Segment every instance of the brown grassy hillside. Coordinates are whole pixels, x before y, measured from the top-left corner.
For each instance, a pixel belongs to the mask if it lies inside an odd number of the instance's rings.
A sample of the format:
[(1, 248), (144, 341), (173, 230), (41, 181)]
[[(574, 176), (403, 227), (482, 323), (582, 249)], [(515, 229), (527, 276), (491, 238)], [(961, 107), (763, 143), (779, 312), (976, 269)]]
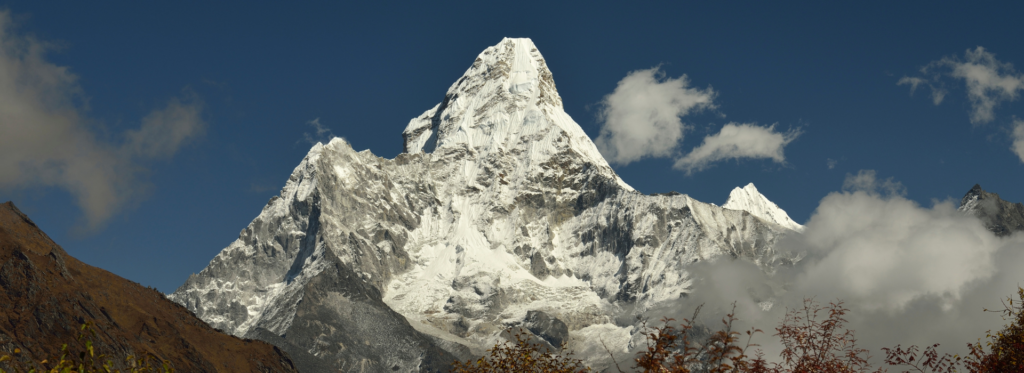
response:
[(169, 361), (177, 372), (296, 372), (290, 358), (278, 348), (260, 341), (245, 340), (222, 333), (210, 327), (183, 307), (168, 300), (155, 289), (147, 288), (106, 271), (83, 263), (69, 255), (11, 203), (0, 204), (0, 330), (0, 354), (11, 354), (16, 347), (21, 349), (19, 356), (23, 362), (53, 359), (60, 356), (62, 343), (74, 343), (81, 332), (80, 325), (91, 322), (97, 334), (91, 337), (97, 353), (103, 353), (124, 371), (124, 357), (154, 355), (159, 359)]

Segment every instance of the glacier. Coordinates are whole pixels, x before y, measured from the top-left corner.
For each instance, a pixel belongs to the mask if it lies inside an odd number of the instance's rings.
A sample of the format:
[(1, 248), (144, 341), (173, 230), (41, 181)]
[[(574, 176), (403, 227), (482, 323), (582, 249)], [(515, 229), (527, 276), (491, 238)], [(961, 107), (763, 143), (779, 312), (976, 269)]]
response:
[(440, 103), (409, 122), (402, 134), (405, 151), (392, 159), (377, 157), (368, 150), (357, 151), (341, 137), (312, 147), (281, 190), (231, 244), (169, 296), (213, 326), (237, 336), (266, 340), (290, 352), (301, 370), (443, 371), (451, 360), (478, 356), (503, 338), (502, 330), (540, 320), (567, 330), (567, 335), (537, 332), (539, 340), (563, 341), (587, 360), (603, 353), (601, 339), (615, 351), (627, 351), (642, 333), (636, 324), (621, 320), (691, 293), (695, 281), (688, 269), (693, 263), (717, 260), (747, 260), (768, 271), (780, 261), (774, 244), (785, 235), (803, 228), (751, 184), (733, 191), (722, 207), (678, 194), (645, 195), (633, 189), (614, 172), (585, 132), (566, 113), (545, 60), (530, 39), (507, 38), (483, 51), (461, 78), (450, 87)]

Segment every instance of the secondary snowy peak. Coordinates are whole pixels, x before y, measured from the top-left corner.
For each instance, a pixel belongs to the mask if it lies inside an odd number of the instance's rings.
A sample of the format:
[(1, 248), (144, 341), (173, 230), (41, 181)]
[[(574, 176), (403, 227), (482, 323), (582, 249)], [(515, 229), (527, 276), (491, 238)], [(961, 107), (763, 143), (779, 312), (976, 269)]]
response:
[(803, 226), (792, 220), (784, 210), (769, 200), (757, 190), (753, 183), (750, 183), (742, 188), (737, 187), (732, 190), (727, 201), (722, 207), (729, 209), (745, 211), (757, 217), (795, 231), (803, 231)]
[[(405, 153), (432, 153), (444, 149), (451, 151), (465, 150), (480, 159), (493, 155), (516, 158), (521, 166), (534, 166), (547, 161), (554, 155), (569, 153), (580, 162), (611, 171), (609, 166), (589, 137), (564, 110), (551, 73), (544, 59), (531, 40), (526, 38), (505, 38), (499, 43), (481, 52), (469, 69), (448, 90), (442, 102), (411, 121), (403, 132)], [(616, 176), (616, 182), (625, 189), (633, 190)]]

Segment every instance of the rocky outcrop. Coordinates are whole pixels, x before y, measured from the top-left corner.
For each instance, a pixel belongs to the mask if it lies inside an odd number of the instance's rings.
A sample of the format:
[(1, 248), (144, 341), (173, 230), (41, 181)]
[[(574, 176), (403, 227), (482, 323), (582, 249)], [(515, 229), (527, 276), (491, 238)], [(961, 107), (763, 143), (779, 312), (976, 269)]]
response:
[(1018, 231), (1024, 231), (1024, 204), (1007, 202), (1001, 199), (998, 194), (984, 191), (977, 183), (962, 199), (959, 210), (973, 215), (979, 218), (987, 228), (998, 236), (1006, 236)]
[(242, 339), (216, 331), (183, 307), (168, 300), (159, 292), (83, 263), (70, 256), (11, 203), (0, 204), (0, 283), (0, 350), (8, 355), (16, 348), (22, 349), (20, 358), (37, 362), (57, 358), (62, 354), (62, 344), (76, 342), (82, 323), (91, 323), (98, 334), (90, 336), (96, 353), (105, 353), (116, 369), (127, 371), (124, 358), (129, 355), (141, 357), (151, 354), (162, 360), (168, 360), (178, 372), (297, 372), (289, 356), (276, 347), (261, 341)]
[(543, 339), (553, 347), (558, 348), (562, 346), (563, 342), (567, 342), (569, 338), (569, 331), (566, 324), (542, 311), (528, 311), (522, 326), (533, 334)]

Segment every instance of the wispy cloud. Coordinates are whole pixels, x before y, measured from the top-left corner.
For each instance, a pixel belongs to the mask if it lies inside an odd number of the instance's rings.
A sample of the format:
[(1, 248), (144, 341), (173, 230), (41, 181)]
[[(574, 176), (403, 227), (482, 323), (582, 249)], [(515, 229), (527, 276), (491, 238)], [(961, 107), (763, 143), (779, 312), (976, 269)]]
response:
[(303, 133), (304, 140), (312, 145), (314, 145), (319, 142), (328, 143), (332, 138), (336, 137), (330, 129), (320, 123), (320, 119), (319, 117), (307, 122), (306, 124), (314, 128), (314, 133), (307, 132)]
[(82, 229), (89, 231), (97, 229), (128, 202), (138, 197), (145, 184), (138, 176), (145, 160), (170, 157), (188, 140), (202, 134), (206, 124), (201, 119), (202, 104), (194, 94), (186, 94), (183, 99), (172, 98), (166, 107), (154, 111), (142, 119), (141, 128), (125, 132), (122, 144), (101, 141), (91, 129), (91, 121), (83, 116), (84, 98), (76, 76), (66, 66), (59, 66), (48, 61), (45, 56), (52, 48), (51, 44), (17, 33), (8, 11), (0, 11), (0, 124), (0, 188), (9, 189), (40, 187), (56, 187), (64, 189), (74, 196), (83, 213)]
[(911, 77), (903, 76), (897, 83), (897, 85), (910, 85), (910, 95), (912, 96), (920, 85), (925, 85), (930, 88), (933, 102), (935, 105), (939, 105), (944, 99), (947, 92), (944, 88), (933, 83), (926, 79), (918, 77)]
[(149, 158), (167, 158), (174, 155), (181, 146), (189, 140), (202, 135), (205, 131), (206, 125), (202, 118), (203, 103), (194, 92), (186, 90), (182, 98), (175, 97), (170, 99), (166, 107), (152, 111), (142, 119), (141, 127), (136, 130), (128, 130), (125, 134), (126, 141), (123, 146), (135, 156)]
[(1024, 89), (1024, 75), (1017, 72), (1011, 63), (999, 61), (994, 54), (979, 46), (972, 50), (968, 49), (963, 58), (955, 56), (948, 56), (924, 66), (920, 71), (925, 77), (903, 77), (896, 84), (901, 85), (910, 85), (912, 94), (920, 85), (927, 85), (932, 91), (933, 102), (938, 106), (948, 93), (942, 86), (942, 80), (950, 78), (964, 83), (971, 103), (970, 122), (975, 125), (990, 122), (994, 119), (994, 109), (1003, 102), (1017, 100), (1020, 91)]
[(718, 133), (705, 137), (702, 144), (683, 157), (676, 160), (674, 167), (690, 174), (702, 170), (719, 161), (731, 159), (751, 158), (770, 159), (777, 163), (785, 164), (784, 147), (798, 137), (802, 133), (798, 130), (791, 130), (787, 132), (778, 132), (774, 130), (775, 125), (767, 126), (760, 126), (753, 124), (744, 124), (728, 123)]
[(689, 79), (684, 75), (678, 78), (667, 78), (658, 66), (650, 69), (633, 71), (620, 81), (614, 91), (603, 99), (599, 119), (602, 125), (599, 135), (595, 142), (598, 148), (608, 161), (613, 164), (625, 165), (646, 157), (664, 157), (673, 156), (687, 128), (680, 118), (693, 112), (714, 107), (715, 91), (710, 87), (703, 89), (689, 87)]
[(1013, 141), (1011, 149), (1024, 163), (1024, 120), (1019, 119), (1015, 119), (1012, 133)]
[(911, 77), (903, 76), (897, 83), (897, 85), (910, 85), (910, 94), (913, 95), (914, 93), (921, 84), (927, 84), (927, 80), (917, 77)]
[(896, 181), (891, 177), (884, 180), (878, 180), (876, 170), (861, 170), (855, 175), (847, 174), (843, 184), (843, 190), (849, 192), (863, 192), (872, 195), (895, 196), (906, 196), (906, 189), (901, 182)]

